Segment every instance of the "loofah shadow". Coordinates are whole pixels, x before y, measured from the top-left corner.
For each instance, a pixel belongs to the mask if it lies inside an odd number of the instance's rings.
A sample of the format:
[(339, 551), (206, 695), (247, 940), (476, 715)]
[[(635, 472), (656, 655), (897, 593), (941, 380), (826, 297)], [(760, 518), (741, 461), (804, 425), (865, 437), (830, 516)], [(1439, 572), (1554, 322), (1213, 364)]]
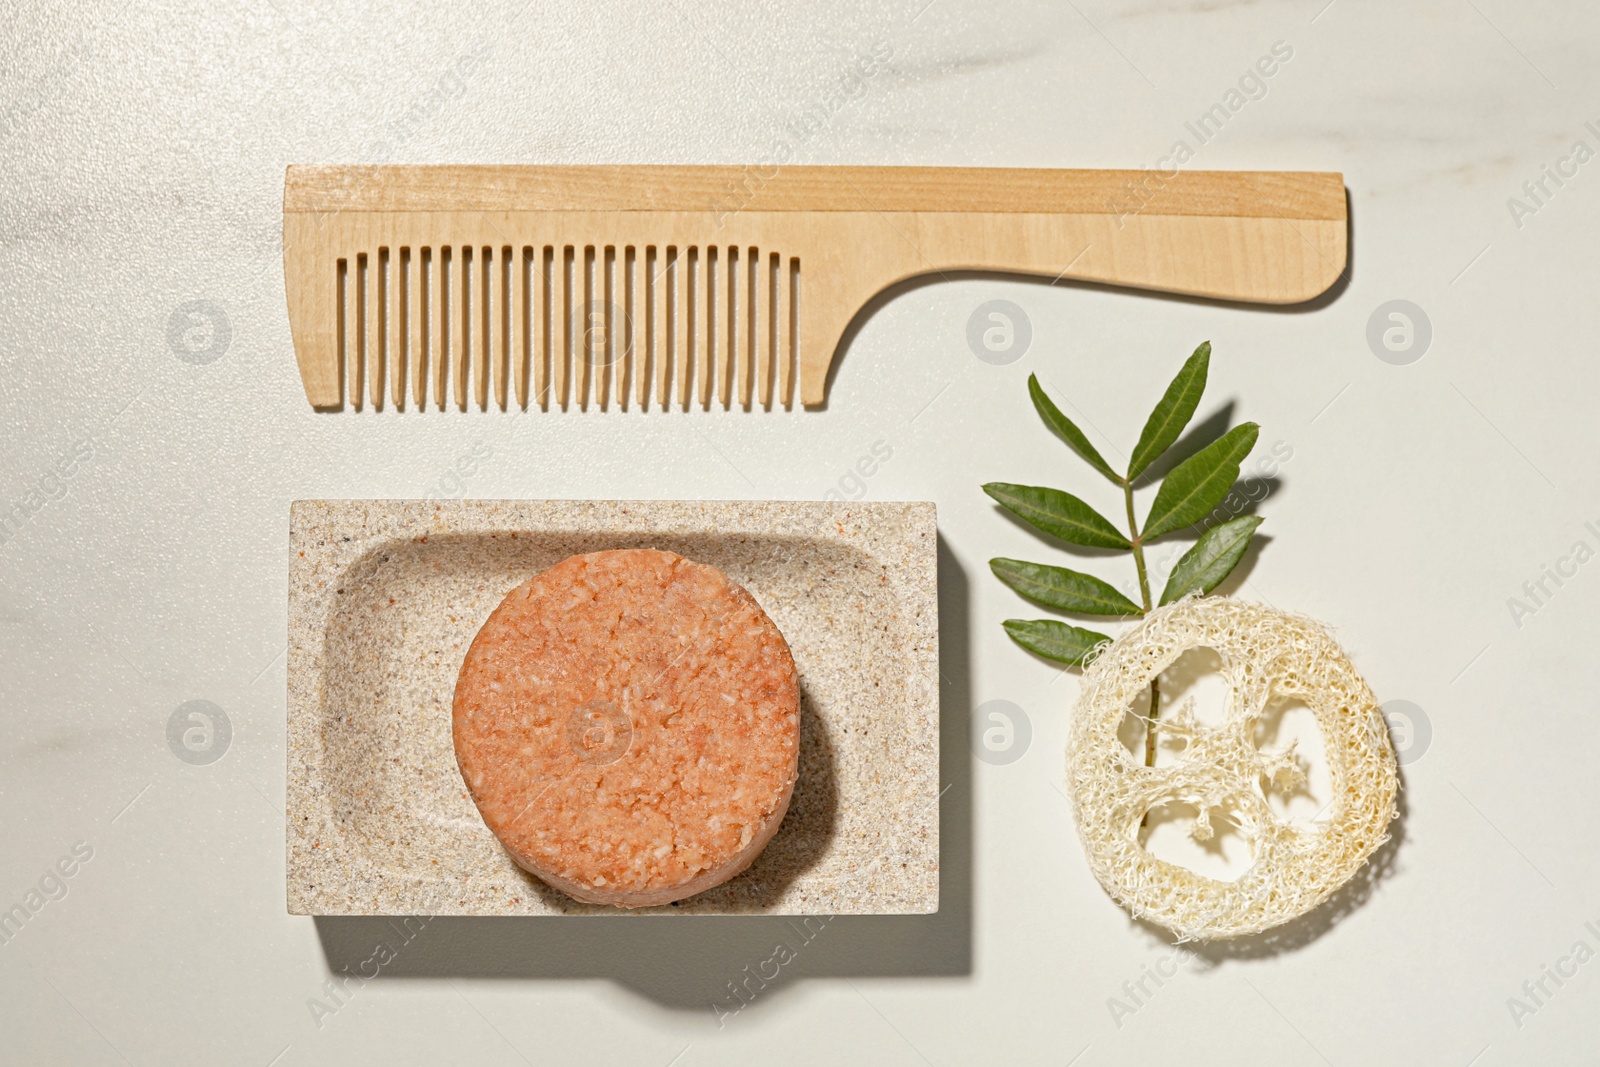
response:
[(603, 978), (671, 1012), (700, 1013), (721, 1026), (746, 1025), (791, 993), (801, 978), (969, 975), (972, 970), (972, 771), (966, 743), (970, 693), (970, 588), (967, 576), (941, 539), (938, 548), (940, 687), (940, 911), (923, 915), (764, 916), (629, 915), (510, 917), (316, 917), (314, 922), (330, 975), (338, 982), (365, 973), (385, 982), (421, 978), (484, 978), (542, 981)]
[[(1397, 856), (1406, 839), (1408, 806), (1402, 771), (1401, 786), (1396, 795), (1396, 817), (1390, 824), (1390, 837), (1349, 880), (1320, 905), (1306, 914), (1272, 929), (1229, 940), (1186, 942), (1183, 947), (1214, 967), (1228, 960), (1253, 960), (1269, 958), (1304, 948), (1321, 937), (1367, 902), (1383, 882), (1397, 873)], [(1176, 941), (1171, 932), (1158, 924), (1130, 917), (1130, 925), (1140, 928), (1162, 945), (1174, 945)]]

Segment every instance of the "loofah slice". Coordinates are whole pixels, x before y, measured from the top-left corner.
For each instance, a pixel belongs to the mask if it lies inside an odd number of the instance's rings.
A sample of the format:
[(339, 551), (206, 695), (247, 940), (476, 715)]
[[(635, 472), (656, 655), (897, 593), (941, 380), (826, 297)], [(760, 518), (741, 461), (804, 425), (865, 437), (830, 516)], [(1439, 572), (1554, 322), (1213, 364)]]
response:
[[(1396, 763), (1387, 728), (1369, 688), (1327, 630), (1317, 622), (1230, 598), (1190, 598), (1155, 611), (1103, 650), (1086, 669), (1067, 751), (1069, 781), (1079, 830), (1092, 870), (1104, 888), (1136, 916), (1163, 925), (1185, 940), (1229, 938), (1262, 931), (1308, 912), (1351, 877), (1384, 841), (1395, 811)], [(1118, 726), (1150, 681), (1188, 649), (1210, 648), (1219, 655), (1228, 692), (1223, 724), (1210, 730), (1182, 710), (1158, 718), (1160, 736), (1184, 738), (1183, 755), (1177, 765), (1147, 769), (1118, 738)], [(1313, 828), (1293, 825), (1269, 806), (1265, 791), (1292, 785), (1301, 771), (1293, 754), (1263, 754), (1252, 741), (1255, 726), (1272, 696), (1297, 698), (1310, 708), (1322, 733), (1334, 797)], [(1200, 811), (1194, 834), (1209, 837), (1211, 813), (1223, 810), (1251, 847), (1252, 865), (1234, 882), (1217, 881), (1150, 855), (1137, 839), (1145, 813), (1168, 802), (1184, 802)]]

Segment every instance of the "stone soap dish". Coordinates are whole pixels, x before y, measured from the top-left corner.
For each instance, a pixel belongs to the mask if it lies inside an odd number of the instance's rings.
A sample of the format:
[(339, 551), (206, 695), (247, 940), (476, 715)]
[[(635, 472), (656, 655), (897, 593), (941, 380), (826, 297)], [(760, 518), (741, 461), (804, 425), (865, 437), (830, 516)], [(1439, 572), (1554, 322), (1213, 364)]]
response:
[(726, 884), (649, 914), (926, 914), (938, 910), (938, 690), (935, 508), (932, 504), (708, 501), (309, 501), (294, 502), (290, 517), (287, 792), (287, 896), (289, 913), (319, 915), (526, 915), (619, 914), (618, 909), (576, 902), (517, 868), (481, 819), (457, 770), (451, 732), (453, 689), (465, 652), (483, 622), (509, 589), (569, 555), (614, 548), (655, 547), (718, 567), (750, 592), (785, 634), (800, 674), (802, 707), (799, 783), (780, 831), (749, 869)]

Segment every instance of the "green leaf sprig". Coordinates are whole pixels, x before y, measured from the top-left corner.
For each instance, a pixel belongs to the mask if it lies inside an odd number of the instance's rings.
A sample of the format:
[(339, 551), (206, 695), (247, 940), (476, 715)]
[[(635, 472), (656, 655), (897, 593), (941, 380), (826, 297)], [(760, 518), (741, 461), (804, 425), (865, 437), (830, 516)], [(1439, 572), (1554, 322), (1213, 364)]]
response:
[[(1089, 465), (1122, 490), (1127, 522), (1126, 534), (1082, 499), (1059, 489), (994, 482), (983, 485), (984, 492), (1017, 517), (1047, 535), (1069, 544), (1131, 553), (1136, 568), (1142, 604), (1136, 603), (1100, 578), (1063, 567), (1005, 558), (992, 559), (989, 566), (999, 579), (1025, 598), (1063, 613), (1107, 617), (1138, 617), (1192, 593), (1209, 594), (1241, 561), (1262, 518), (1248, 514), (1208, 527), (1174, 566), (1158, 602), (1153, 602), (1143, 549), (1149, 542), (1198, 523), (1220, 505), (1239, 476), (1240, 464), (1256, 443), (1259, 427), (1254, 423), (1241, 424), (1169, 469), (1142, 524), (1135, 519), (1133, 487), (1178, 440), (1197, 409), (1206, 384), (1211, 348), (1205, 341), (1188, 358), (1148, 418), (1124, 474), (1119, 475), (1030, 375), (1027, 388), (1041, 420)], [(1081, 666), (1092, 651), (1111, 639), (1105, 634), (1052, 619), (1008, 619), (1002, 625), (1015, 642), (1040, 656), (1071, 666)], [(1155, 762), (1155, 724), (1160, 696), (1157, 679), (1152, 681), (1145, 764)]]

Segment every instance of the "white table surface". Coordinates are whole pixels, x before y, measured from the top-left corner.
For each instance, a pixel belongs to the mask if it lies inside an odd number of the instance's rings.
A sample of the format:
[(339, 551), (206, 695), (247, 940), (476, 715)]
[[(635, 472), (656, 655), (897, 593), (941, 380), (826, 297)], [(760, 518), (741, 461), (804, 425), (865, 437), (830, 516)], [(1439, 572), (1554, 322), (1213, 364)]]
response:
[[(981, 1063), (1584, 1063), (1596, 1056), (1600, 963), (1570, 956), (1578, 941), (1600, 950), (1600, 790), (1593, 674), (1600, 563), (1586, 563), (1531, 614), (1515, 619), (1507, 602), (1600, 526), (1595, 228), (1600, 162), (1589, 162), (1518, 219), (1507, 203), (1581, 141), (1600, 150), (1596, 13), (1578, 4), (1324, 2), (820, 5), (713, 12), (693, 4), (517, 5), (426, 15), (384, 3), (331, 15), (294, 0), (256, 5), (14, 3), (0, 24), (0, 501), (13, 524), (0, 550), (0, 908), (53, 892), (0, 951), (0, 1059), (8, 1063)], [(863, 484), (866, 498), (935, 500), (943, 542), (943, 910), (933, 918), (837, 919), (739, 1014), (718, 1020), (730, 983), (772, 955), (777, 920), (438, 920), (397, 948), (377, 978), (334, 999), (323, 983), (400, 937), (380, 920), (318, 922), (285, 914), (283, 878), (286, 532), (289, 501), (309, 497), (415, 497), (439, 490), (459, 455), (488, 450), (461, 492), (480, 497), (820, 498), (880, 441), (893, 455)], [(761, 162), (786, 140), (799, 162), (1110, 167), (1152, 165), (1278, 41), (1293, 53), (1189, 166), (1343, 171), (1354, 215), (1351, 279), (1329, 302), (1285, 313), (988, 277), (913, 287), (878, 307), (843, 354), (827, 410), (795, 413), (312, 414), (294, 371), (280, 268), (281, 183), (288, 162)], [(1406, 753), (1403, 836), (1373, 884), (1278, 945), (1206, 950), (1126, 1012), (1111, 1001), (1173, 951), (1153, 930), (1133, 924), (1090, 877), (1059, 785), (1075, 682), (1013, 647), (999, 621), (1035, 613), (987, 574), (991, 555), (1054, 556), (977, 491), (991, 478), (1108, 490), (1036, 425), (1023, 386), (1032, 371), (1078, 406), (1107, 454), (1126, 451), (1169, 374), (1206, 337), (1216, 352), (1203, 416), (1226, 407), (1290, 448), (1243, 594), (1329, 621), (1383, 701), (1410, 700), (1427, 716), (1432, 743)], [(1030, 349), (1007, 366), (980, 362), (965, 342), (968, 317), (989, 299), (1014, 301), (1032, 324)], [(1032, 724), (1029, 749), (1010, 764), (978, 762), (967, 744), (971, 710), (990, 699), (1015, 702)], [(1394, 366), (1368, 348), (1368, 319), (1393, 298), (1420, 306), (1433, 330), (1423, 358)], [(213, 701), (232, 725), (222, 758), (195, 766), (168, 747), (167, 721), (186, 700)], [(228, 346), (207, 364), (179, 359), (190, 301), (226, 318)], [(885, 43), (892, 58), (845, 97), (845, 72)]]

